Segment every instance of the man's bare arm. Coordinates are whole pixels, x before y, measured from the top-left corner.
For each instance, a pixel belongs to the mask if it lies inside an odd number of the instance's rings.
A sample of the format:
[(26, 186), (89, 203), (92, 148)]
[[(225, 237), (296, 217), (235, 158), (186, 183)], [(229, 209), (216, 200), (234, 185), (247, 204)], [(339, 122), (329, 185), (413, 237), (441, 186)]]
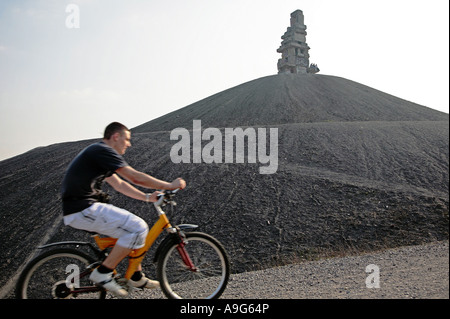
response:
[(162, 181), (153, 177), (149, 175), (138, 171), (129, 166), (125, 166), (115, 171), (122, 177), (134, 184), (140, 186), (153, 189), (160, 189), (173, 190), (179, 188), (185, 188), (186, 184), (183, 179), (179, 178), (170, 183), (168, 182)]
[(123, 180), (119, 177), (117, 175), (113, 174), (113, 175), (105, 179), (105, 181), (109, 184), (117, 191), (129, 197), (139, 200), (145, 201), (156, 202), (157, 200), (157, 194), (161, 192), (154, 192), (151, 196), (147, 196), (147, 194), (137, 189), (131, 185), (127, 182)]

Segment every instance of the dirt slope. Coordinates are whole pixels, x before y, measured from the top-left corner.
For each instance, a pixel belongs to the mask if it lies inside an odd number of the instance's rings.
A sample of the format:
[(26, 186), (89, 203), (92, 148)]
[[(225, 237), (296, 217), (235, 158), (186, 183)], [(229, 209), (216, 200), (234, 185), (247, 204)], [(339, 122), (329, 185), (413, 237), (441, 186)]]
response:
[(274, 125), (293, 123), (339, 122), (358, 121), (406, 121), (441, 120), (448, 121), (448, 114), (441, 113), (385, 93), (353, 81), (338, 77), (322, 75), (297, 75), (285, 74), (264, 77), (248, 82), (221, 92), (149, 122), (143, 124), (133, 129), (135, 133), (155, 131), (167, 131), (178, 127), (191, 128), (193, 119), (201, 119), (204, 127), (228, 127)]
[[(188, 181), (188, 188), (178, 196), (179, 205), (173, 219), (174, 223), (197, 223), (202, 230), (213, 234), (225, 244), (232, 258), (234, 273), (280, 265), (300, 260), (438, 241), (448, 239), (448, 198), (449, 128), (448, 115), (397, 98), (348, 80), (329, 76), (285, 77), (274, 76), (259, 79), (228, 90), (133, 129), (133, 146), (126, 154), (127, 161), (136, 168), (167, 180), (182, 176)], [(0, 162), (0, 255), (0, 286), (4, 285), (42, 242), (72, 239), (89, 239), (88, 235), (62, 226), (59, 190), (64, 171), (71, 159), (93, 140), (58, 144), (36, 149), (19, 156)], [(260, 164), (240, 164), (172, 163), (169, 153), (175, 142), (170, 140), (170, 130), (176, 127), (192, 128), (192, 119), (201, 119), (203, 127), (235, 127), (239, 125), (251, 125), (255, 128), (267, 126), (279, 129), (278, 171), (271, 175), (259, 175)], [(125, 198), (113, 192), (113, 203), (137, 213), (152, 223), (156, 217), (146, 204)], [(152, 258), (147, 258), (145, 267), (149, 267)]]

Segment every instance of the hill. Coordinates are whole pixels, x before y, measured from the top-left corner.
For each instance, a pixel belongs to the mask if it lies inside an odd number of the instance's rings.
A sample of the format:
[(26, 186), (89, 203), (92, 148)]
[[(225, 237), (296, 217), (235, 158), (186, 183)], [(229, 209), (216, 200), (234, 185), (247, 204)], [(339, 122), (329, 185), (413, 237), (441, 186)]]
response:
[(353, 81), (333, 76), (304, 74), (300, 75), (283, 74), (264, 77), (234, 87), (209, 97), (134, 128), (133, 132), (138, 133), (156, 131), (168, 131), (177, 127), (192, 128), (192, 119), (201, 119), (204, 127), (223, 127), (256, 126), (302, 123), (362, 121), (422, 121), (426, 120), (437, 121), (443, 120), (448, 122), (448, 115), (390, 95)]
[[(195, 223), (221, 240), (231, 255), (234, 273), (325, 256), (343, 255), (448, 239), (449, 115), (398, 98), (342, 78), (320, 75), (276, 75), (251, 81), (225, 91), (132, 129), (132, 145), (125, 156), (132, 166), (167, 181), (182, 176), (188, 181), (188, 188), (179, 194), (177, 210), (172, 217), (174, 223)], [(19, 156), (0, 162), (0, 216), (1, 286), (5, 285), (18, 268), (32, 255), (38, 245), (50, 241), (74, 239), (90, 240), (87, 234), (61, 225), (60, 185), (65, 168), (73, 157), (93, 140), (51, 145), (36, 149)], [(259, 174), (260, 163), (173, 163), (169, 154), (176, 141), (170, 140), (171, 130), (180, 127), (192, 130), (194, 118), (201, 120), (202, 128), (220, 128), (221, 132), (230, 127), (278, 128), (278, 166), (275, 174)], [(111, 191), (113, 203), (136, 213), (152, 223), (156, 214), (146, 204), (132, 200)], [(149, 256), (144, 267), (151, 269)]]

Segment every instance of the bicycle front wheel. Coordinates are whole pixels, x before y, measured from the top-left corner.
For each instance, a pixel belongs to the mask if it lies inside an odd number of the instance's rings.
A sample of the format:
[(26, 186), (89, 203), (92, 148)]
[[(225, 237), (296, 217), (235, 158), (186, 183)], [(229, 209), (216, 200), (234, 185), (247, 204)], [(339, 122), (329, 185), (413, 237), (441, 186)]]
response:
[(158, 260), (157, 274), (163, 292), (169, 299), (208, 299), (219, 298), (225, 289), (230, 275), (230, 263), (226, 252), (222, 245), (213, 237), (203, 233), (194, 232), (186, 234), (185, 244), (184, 248), (196, 269), (192, 269), (186, 265), (177, 248), (178, 244), (173, 242), (165, 247)]
[[(92, 285), (87, 276), (80, 276), (80, 272), (83, 272), (87, 266), (95, 262), (94, 258), (78, 250), (69, 248), (61, 248), (48, 251), (38, 256), (27, 265), (20, 276), (16, 286), (16, 297), (20, 299), (65, 299), (77, 297), (90, 299), (105, 298), (106, 292), (100, 289), (95, 289)], [(71, 285), (72, 281), (76, 286), (85, 287), (91, 287), (93, 291), (84, 293), (75, 293), (74, 289)]]

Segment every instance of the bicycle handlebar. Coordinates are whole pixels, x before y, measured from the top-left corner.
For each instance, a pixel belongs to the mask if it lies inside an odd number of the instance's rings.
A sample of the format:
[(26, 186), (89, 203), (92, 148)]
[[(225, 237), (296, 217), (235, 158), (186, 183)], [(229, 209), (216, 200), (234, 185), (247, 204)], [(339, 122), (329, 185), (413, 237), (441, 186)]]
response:
[(167, 203), (172, 202), (172, 197), (181, 189), (179, 188), (178, 188), (174, 190), (160, 190), (164, 193), (162, 194), (158, 194), (157, 196), (158, 198), (157, 202), (154, 203), (155, 207), (160, 207), (164, 202)]

